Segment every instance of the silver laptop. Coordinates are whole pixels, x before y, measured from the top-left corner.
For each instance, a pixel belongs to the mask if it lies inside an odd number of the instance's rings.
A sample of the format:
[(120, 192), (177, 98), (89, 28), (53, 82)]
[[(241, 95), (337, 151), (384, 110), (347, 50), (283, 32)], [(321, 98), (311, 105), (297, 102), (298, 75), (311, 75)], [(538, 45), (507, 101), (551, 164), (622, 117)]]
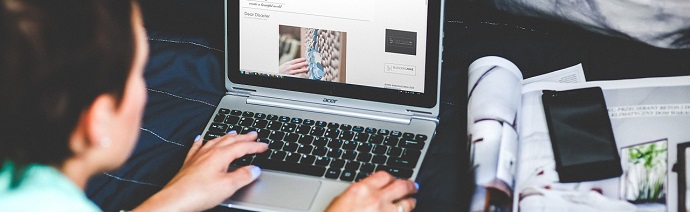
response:
[(233, 162), (232, 168), (252, 164), (263, 169), (261, 177), (225, 201), (221, 205), (241, 209), (267, 211), (323, 211), (333, 199), (350, 185), (376, 171), (384, 170), (399, 178), (416, 179), (425, 155), (438, 123), (443, 9), (443, 0), (240, 0), (225, 2), (226, 38), (225, 56), (226, 62), (226, 84), (227, 91), (203, 133), (205, 141), (221, 136), (232, 130), (242, 133), (258, 131), (259, 141), (269, 144), (269, 150), (260, 154), (248, 155)]

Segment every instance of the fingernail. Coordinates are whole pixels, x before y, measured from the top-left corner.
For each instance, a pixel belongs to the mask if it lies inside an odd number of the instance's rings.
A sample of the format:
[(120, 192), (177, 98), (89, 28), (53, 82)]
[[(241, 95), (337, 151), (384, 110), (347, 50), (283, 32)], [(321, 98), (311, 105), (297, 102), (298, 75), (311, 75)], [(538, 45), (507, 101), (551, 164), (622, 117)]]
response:
[(257, 132), (255, 131), (251, 131), (248, 133), (253, 134), (257, 134)]
[(414, 184), (416, 189), (419, 190), (419, 185), (416, 181)]
[(252, 179), (254, 179), (258, 178), (261, 173), (261, 169), (260, 168), (256, 166), (252, 166), (250, 169), (251, 175), (252, 175)]
[(229, 134), (237, 134), (237, 131), (233, 130), (229, 132), (227, 133)]
[(194, 142), (196, 142), (200, 140), (201, 136), (202, 135), (197, 135), (194, 140)]

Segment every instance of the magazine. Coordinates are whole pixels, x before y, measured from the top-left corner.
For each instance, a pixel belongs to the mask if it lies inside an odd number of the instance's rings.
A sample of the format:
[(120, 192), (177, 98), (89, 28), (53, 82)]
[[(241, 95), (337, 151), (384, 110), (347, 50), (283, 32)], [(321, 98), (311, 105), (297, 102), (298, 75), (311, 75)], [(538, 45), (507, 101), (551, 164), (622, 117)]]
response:
[[(518, 68), (507, 60), (497, 57), (485, 57), (478, 60), (470, 66), (468, 102), (468, 128), (477, 187), (472, 206), (473, 211), (504, 209), (518, 211), (677, 211), (678, 195), (677, 174), (670, 170), (676, 159), (676, 145), (690, 140), (690, 76), (586, 82), (581, 67), (574, 67), (524, 81)], [(619, 177), (595, 181), (560, 184), (541, 99), (542, 90), (568, 90), (595, 86), (602, 88), (624, 174)]]

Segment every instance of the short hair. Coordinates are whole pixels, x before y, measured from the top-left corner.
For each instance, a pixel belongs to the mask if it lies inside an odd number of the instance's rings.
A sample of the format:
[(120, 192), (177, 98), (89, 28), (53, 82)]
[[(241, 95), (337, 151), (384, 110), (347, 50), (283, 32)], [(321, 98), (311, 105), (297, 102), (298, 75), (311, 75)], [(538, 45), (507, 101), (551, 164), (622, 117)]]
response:
[(0, 161), (4, 161), (0, 166), (8, 161), (13, 164), (11, 187), (16, 187), (20, 182), (27, 167), (32, 164), (61, 165), (73, 154), (69, 147), (69, 139), (81, 115), (94, 101), (99, 95), (110, 94), (118, 99), (118, 107), (127, 80), (132, 68), (135, 45), (132, 22), (133, 0), (2, 0), (0, 4), (0, 102)]

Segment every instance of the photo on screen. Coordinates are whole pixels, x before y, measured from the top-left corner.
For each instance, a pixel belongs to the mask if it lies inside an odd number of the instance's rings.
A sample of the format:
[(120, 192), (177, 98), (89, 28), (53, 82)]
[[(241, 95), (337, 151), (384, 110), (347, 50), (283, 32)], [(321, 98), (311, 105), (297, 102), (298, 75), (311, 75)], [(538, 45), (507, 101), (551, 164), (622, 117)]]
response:
[(346, 32), (323, 29), (298, 27), (279, 25), (279, 74), (294, 77), (316, 80), (345, 83), (346, 81)]
[(654, 141), (632, 146), (622, 148), (621, 156), (623, 168), (623, 175), (621, 179), (621, 198), (635, 204), (643, 205), (666, 204), (666, 198), (668, 175), (668, 143), (667, 139), (662, 139)]

